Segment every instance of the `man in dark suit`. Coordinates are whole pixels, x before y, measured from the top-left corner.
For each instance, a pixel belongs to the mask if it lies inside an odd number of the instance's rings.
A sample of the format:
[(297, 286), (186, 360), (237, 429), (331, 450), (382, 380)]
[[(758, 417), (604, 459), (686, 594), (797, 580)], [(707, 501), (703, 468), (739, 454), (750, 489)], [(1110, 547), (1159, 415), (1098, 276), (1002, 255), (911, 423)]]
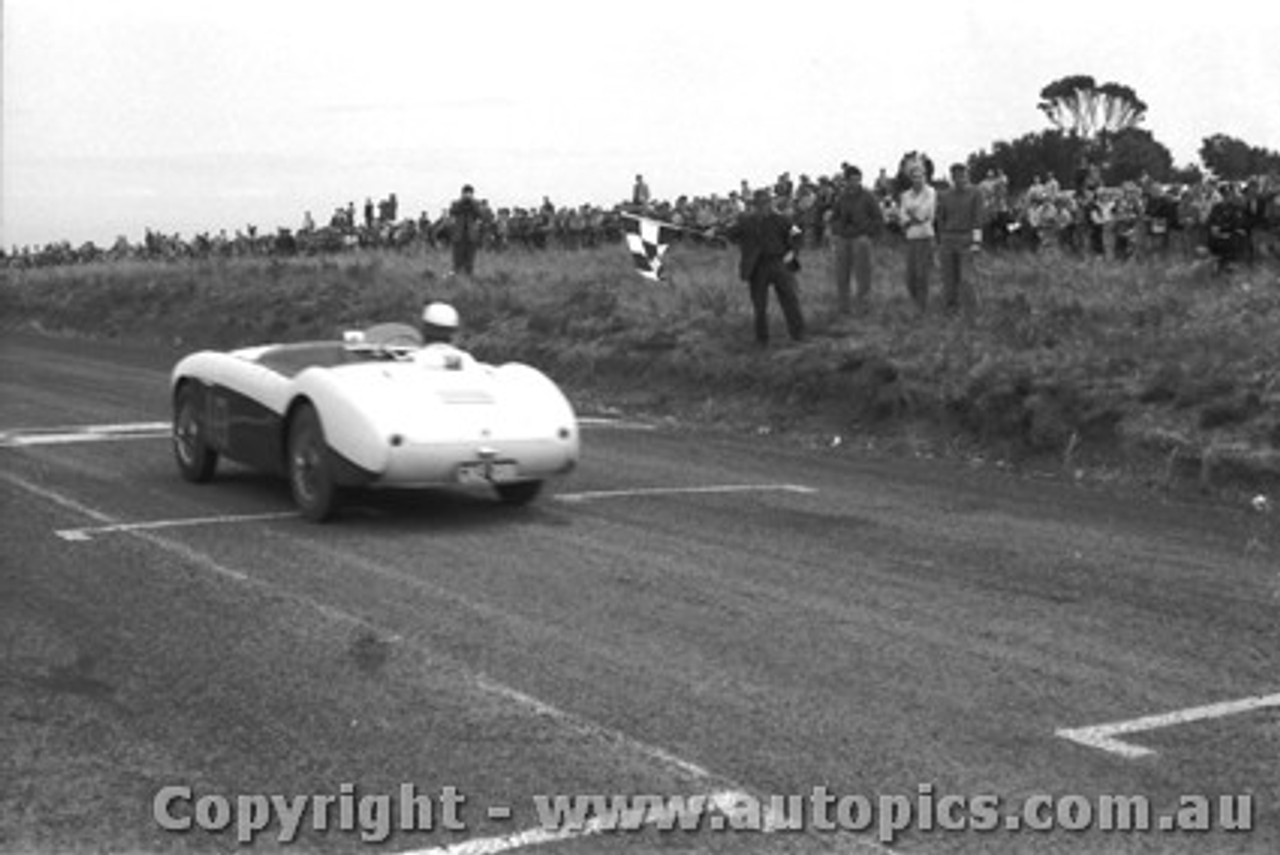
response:
[(483, 211), (474, 194), (474, 189), (470, 184), (463, 186), (461, 197), (453, 202), (449, 209), (450, 226), (449, 233), (454, 274), (473, 275), (475, 256), (480, 244), (484, 222)]
[(755, 337), (758, 344), (767, 345), (769, 341), (768, 298), (770, 285), (775, 290), (791, 338), (796, 341), (803, 340), (805, 324), (800, 306), (795, 271), (799, 269), (797, 254), (802, 233), (786, 216), (774, 210), (769, 190), (761, 189), (754, 192), (752, 209), (742, 214), (735, 223), (726, 230), (725, 236), (739, 245), (741, 254), (739, 268), (739, 276), (749, 284), (755, 324)]

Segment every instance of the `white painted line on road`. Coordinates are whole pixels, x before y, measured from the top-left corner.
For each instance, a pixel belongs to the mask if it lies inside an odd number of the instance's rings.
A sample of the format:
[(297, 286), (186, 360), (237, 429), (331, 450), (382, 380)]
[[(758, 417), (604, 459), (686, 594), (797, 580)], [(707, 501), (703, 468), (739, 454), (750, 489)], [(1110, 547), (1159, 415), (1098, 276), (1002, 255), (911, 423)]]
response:
[(582, 416), (577, 418), (578, 424), (583, 427), (596, 428), (609, 428), (629, 430), (654, 431), (659, 427), (655, 424), (611, 417), (598, 417)]
[(72, 432), (93, 433), (119, 433), (144, 432), (170, 429), (171, 423), (167, 421), (149, 421), (145, 422), (107, 423), (94, 423), (82, 425), (62, 425), (33, 428), (21, 428), (0, 432), (0, 436), (10, 433), (68, 433)]
[(602, 499), (689, 494), (717, 494), (751, 492), (766, 492), (770, 491), (809, 494), (817, 492), (816, 488), (792, 484), (729, 484), (725, 485), (691, 486), (687, 487), (659, 487), (562, 493), (552, 496), (555, 500), (567, 502), (581, 502)]
[(54, 534), (66, 541), (87, 541), (96, 536), (107, 534), (145, 530), (260, 521), (289, 518), (297, 518), (298, 512), (272, 512), (253, 514), (223, 515), (189, 518), (182, 518), (124, 523), (117, 523), (99, 526), (56, 530)]
[(1180, 724), (1219, 718), (1270, 707), (1280, 707), (1280, 693), (1213, 704), (1113, 723), (1087, 727), (1057, 730), (1056, 735), (1083, 745), (1117, 754), (1130, 760), (1156, 754), (1154, 750), (1114, 738), (1118, 735), (1137, 733)]
[(555, 831), (539, 828), (530, 829), (508, 835), (473, 839), (448, 846), (402, 852), (397, 855), (493, 855), (548, 843), (589, 836), (602, 830), (589, 824), (578, 830), (567, 829)]
[[(529, 709), (539, 715), (560, 720), (563, 724), (581, 728), (583, 724), (557, 708), (523, 692), (492, 680), (482, 675), (475, 680), (477, 686), (490, 693), (503, 697)], [(698, 780), (709, 780), (714, 778), (713, 773), (701, 766), (679, 757), (657, 746), (644, 744), (643, 753), (651, 758), (680, 771)], [(599, 729), (594, 727), (587, 728), (599, 736)]]
[[(186, 546), (146, 531), (137, 531), (132, 534), (169, 552), (177, 554), (194, 565), (238, 582), (246, 582), (251, 581), (247, 575), (231, 568), (227, 568), (208, 556)], [(108, 525), (116, 524), (112, 517), (51, 489), (40, 486), (10, 473), (0, 472), (0, 478), (17, 487), (32, 493), (64, 508), (88, 517), (98, 522)]]
[[(298, 517), (295, 511), (234, 514), (127, 522), (114, 522), (98, 526), (54, 530), (55, 535), (67, 542), (84, 542), (103, 535), (146, 530), (255, 522)], [(648, 495), (689, 494), (716, 494), (767, 491), (802, 493), (817, 492), (814, 488), (788, 484), (759, 484), (755, 485), (717, 485), (694, 487), (642, 488), (626, 490), (594, 491), (560, 494), (553, 497), (559, 501), (574, 502)]]
[(114, 522), (113, 518), (106, 514), (89, 507), (54, 490), (38, 485), (18, 476), (7, 473), (0, 472), (0, 476), (11, 484), (45, 499), (66, 509), (90, 518), (100, 523), (110, 524)]
[[(620, 827), (614, 818), (603, 820), (596, 818), (584, 824), (581, 828), (551, 829), (535, 828), (507, 835), (473, 839), (446, 846), (402, 852), (397, 855), (494, 855), (543, 844), (593, 836), (606, 831), (617, 831)], [(751, 800), (749, 795), (740, 791), (728, 790), (706, 794), (708, 807), (726, 814), (732, 813), (735, 807)], [(673, 827), (677, 827), (672, 817), (659, 814), (646, 817), (644, 824), (665, 826), (670, 821)]]
[[(25, 447), (130, 440), (168, 438), (171, 434), (172, 427), (170, 422), (136, 422), (136, 423), (102, 424), (40, 428), (20, 428), (0, 432), (0, 447)], [(581, 427), (647, 431), (657, 430), (658, 425), (637, 421), (608, 417), (579, 417), (578, 422)]]
[(51, 434), (12, 436), (0, 438), (0, 447), (19, 448), (37, 446), (111, 442), (131, 440), (167, 438), (170, 434), (167, 430), (163, 432), (145, 433), (111, 434), (80, 433), (68, 434)]
[(95, 434), (123, 434), (145, 432), (163, 431), (168, 432), (172, 426), (171, 422), (165, 421), (88, 425), (81, 428), (84, 432)]
[(142, 439), (151, 439), (169, 437), (172, 425), (168, 422), (135, 422), (137, 423), (101, 424), (47, 428), (25, 428), (0, 432), (0, 447), (20, 447)]

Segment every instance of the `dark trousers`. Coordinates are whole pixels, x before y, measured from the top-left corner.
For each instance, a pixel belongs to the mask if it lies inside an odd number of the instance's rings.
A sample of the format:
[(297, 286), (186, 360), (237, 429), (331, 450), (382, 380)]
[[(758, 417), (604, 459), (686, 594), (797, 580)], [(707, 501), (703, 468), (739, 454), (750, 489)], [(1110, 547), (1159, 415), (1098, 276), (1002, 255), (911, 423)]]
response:
[(973, 312), (975, 302), (973, 276), (973, 254), (968, 232), (961, 236), (944, 235), (939, 244), (939, 255), (942, 283), (942, 296), (944, 307), (948, 310), (960, 309), (967, 313)]
[(930, 274), (933, 263), (934, 244), (932, 238), (917, 238), (906, 240), (906, 282), (908, 293), (921, 313), (926, 312), (928, 300)]
[(781, 259), (762, 260), (756, 265), (749, 281), (751, 299), (754, 313), (755, 335), (757, 343), (766, 344), (769, 340), (768, 303), (770, 285), (775, 290), (791, 338), (798, 341), (804, 337), (804, 321), (799, 302), (797, 280)]
[(477, 249), (476, 244), (465, 240), (455, 240), (451, 247), (452, 251), (453, 271), (458, 274), (472, 275)]
[(851, 291), (851, 279), (856, 279), (857, 286), (856, 299), (859, 307), (865, 309), (869, 301), (872, 281), (872, 246), (870, 236), (849, 237), (835, 236), (832, 242), (835, 250), (834, 269), (838, 311), (844, 315), (852, 310)]

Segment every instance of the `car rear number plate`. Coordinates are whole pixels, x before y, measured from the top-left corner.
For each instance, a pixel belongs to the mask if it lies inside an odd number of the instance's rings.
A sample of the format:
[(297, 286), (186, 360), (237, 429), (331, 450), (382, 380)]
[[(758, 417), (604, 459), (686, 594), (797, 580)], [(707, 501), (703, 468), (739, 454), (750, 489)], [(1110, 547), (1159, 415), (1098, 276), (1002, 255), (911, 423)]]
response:
[(517, 466), (514, 461), (483, 461), (485, 462), (465, 463), (459, 466), (458, 473), (458, 482), (464, 484), (478, 484), (499, 483), (516, 480), (518, 476)]

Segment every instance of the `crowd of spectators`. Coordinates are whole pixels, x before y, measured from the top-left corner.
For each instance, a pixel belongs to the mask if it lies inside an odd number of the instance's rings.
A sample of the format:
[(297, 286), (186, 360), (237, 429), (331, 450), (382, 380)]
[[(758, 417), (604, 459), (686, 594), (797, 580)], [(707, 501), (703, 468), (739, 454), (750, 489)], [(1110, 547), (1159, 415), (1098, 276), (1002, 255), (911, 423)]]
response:
[(1280, 258), (1280, 175), (1257, 176), (1245, 182), (1205, 180), (1195, 185), (1164, 185), (1145, 178), (1115, 186), (1103, 186), (1095, 170), (1090, 170), (1070, 188), (1062, 188), (1055, 178), (1037, 178), (1025, 192), (1011, 196), (1002, 175), (988, 175), (980, 184), (989, 211), (985, 242), (993, 248), (1015, 247), (1101, 256), (1110, 259), (1211, 256), (1223, 267), (1238, 263), (1252, 263), (1265, 257)]
[[(985, 201), (984, 245), (989, 249), (1092, 254), (1111, 259), (1214, 256), (1221, 264), (1250, 263), (1262, 257), (1280, 258), (1280, 176), (1258, 176), (1246, 182), (1205, 181), (1197, 185), (1171, 186), (1144, 179), (1119, 186), (1103, 186), (1095, 168), (1075, 176), (1074, 186), (1064, 187), (1053, 177), (1037, 179), (1028, 188), (1012, 188), (1000, 172), (974, 177)], [(562, 249), (573, 250), (623, 242), (623, 216), (640, 214), (684, 228), (682, 240), (705, 241), (704, 233), (727, 226), (746, 210), (755, 190), (762, 186), (773, 194), (775, 207), (802, 229), (806, 247), (824, 248), (830, 244), (829, 222), (847, 172), (844, 168), (831, 175), (783, 174), (755, 188), (746, 181), (722, 194), (655, 199), (643, 177), (637, 175), (630, 195), (613, 206), (555, 204), (546, 195), (538, 205), (493, 208), (483, 196), (476, 197), (480, 212), (479, 247), (487, 251)], [(111, 260), (310, 255), (337, 253), (363, 248), (389, 248), (408, 251), (449, 247), (455, 227), (446, 205), (434, 216), (423, 210), (417, 217), (401, 217), (395, 193), (375, 203), (370, 197), (359, 211), (353, 201), (334, 209), (327, 222), (317, 223), (308, 210), (299, 227), (262, 231), (252, 224), (232, 234), (204, 232), (189, 238), (148, 229), (137, 244), (121, 236), (111, 247), (64, 242), (0, 252), (0, 265), (11, 267), (47, 266)], [(882, 169), (869, 187), (882, 207), (886, 228), (879, 241), (902, 239), (901, 193), (910, 185), (905, 176)], [(930, 178), (931, 183), (943, 190), (947, 182)]]

